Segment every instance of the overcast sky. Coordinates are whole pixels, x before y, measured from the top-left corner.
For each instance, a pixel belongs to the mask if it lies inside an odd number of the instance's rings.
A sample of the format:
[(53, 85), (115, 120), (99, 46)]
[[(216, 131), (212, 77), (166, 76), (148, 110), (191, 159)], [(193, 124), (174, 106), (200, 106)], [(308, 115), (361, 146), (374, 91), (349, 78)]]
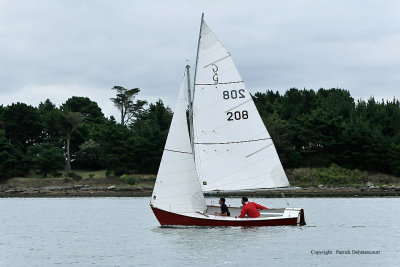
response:
[(22, 102), (36, 106), (48, 98), (58, 106), (73, 96), (85, 96), (98, 103), (107, 117), (118, 114), (109, 99), (115, 95), (111, 88), (116, 84), (127, 88), (139, 87), (141, 91), (139, 98), (153, 102), (160, 98), (173, 108), (187, 59), (194, 64), (201, 13), (205, 12), (205, 21), (231, 53), (240, 72), (250, 92), (277, 90), (283, 93), (292, 86), (301, 89), (338, 88), (348, 89), (356, 100), (360, 98), (367, 99), (372, 96), (378, 99), (400, 99), (400, 1), (339, 0), (311, 1), (302, 0), (284, 1), (199, 1), (163, 1), (39, 0), (0, 0), (0, 105)]

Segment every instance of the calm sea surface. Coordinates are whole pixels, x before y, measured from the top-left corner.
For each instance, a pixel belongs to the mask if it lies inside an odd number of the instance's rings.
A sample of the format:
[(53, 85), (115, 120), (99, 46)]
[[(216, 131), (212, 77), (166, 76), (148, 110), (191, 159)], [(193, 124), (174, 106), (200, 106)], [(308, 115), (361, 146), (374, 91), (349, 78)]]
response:
[[(399, 266), (400, 260), (400, 198), (307, 198), (285, 199), (292, 207), (301, 207), (305, 209), (307, 226), (240, 228), (231, 227), (219, 228), (161, 228), (148, 205), (150, 198), (2, 198), (0, 202), (0, 266), (89, 266), (237, 266), (241, 265), (274, 266)], [(269, 207), (287, 207), (284, 199), (272, 199), (256, 198), (256, 202)], [(239, 198), (228, 198), (226, 204), (239, 205)], [(358, 251), (374, 251), (380, 254), (352, 254)], [(208, 198), (207, 202), (216, 202), (217, 198)], [(351, 254), (337, 254), (337, 250), (347, 252)]]

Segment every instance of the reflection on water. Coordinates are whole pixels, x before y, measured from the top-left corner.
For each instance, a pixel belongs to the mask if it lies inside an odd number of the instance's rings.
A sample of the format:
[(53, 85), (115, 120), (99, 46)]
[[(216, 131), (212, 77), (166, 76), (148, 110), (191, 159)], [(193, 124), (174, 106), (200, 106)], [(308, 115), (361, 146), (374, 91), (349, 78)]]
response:
[[(398, 224), (393, 221), (393, 214), (400, 214), (400, 198), (361, 198), (357, 199), (343, 198), (314, 198), (288, 199), (291, 206), (305, 208), (307, 226), (251, 227), (160, 227), (149, 207), (147, 198), (71, 198), (15, 199), (0, 199), (0, 266), (10, 266), (77, 265), (81, 266), (92, 265), (108, 266), (113, 265), (132, 266), (199, 266), (210, 265), (214, 266), (249, 265), (330, 265), (334, 266), (353, 265), (395, 265), (400, 255), (399, 239), (400, 233)], [(381, 255), (335, 255), (335, 250), (381, 250)], [(284, 207), (286, 202), (281, 199), (260, 199), (255, 200), (270, 207)], [(332, 255), (316, 255), (310, 251), (331, 250)], [(240, 198), (226, 199), (232, 205), (239, 205)]]

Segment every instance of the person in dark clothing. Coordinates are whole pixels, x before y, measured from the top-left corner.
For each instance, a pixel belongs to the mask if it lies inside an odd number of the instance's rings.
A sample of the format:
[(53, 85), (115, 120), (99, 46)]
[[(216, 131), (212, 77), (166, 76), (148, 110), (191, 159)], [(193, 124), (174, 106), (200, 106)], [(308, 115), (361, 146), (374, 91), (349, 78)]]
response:
[(219, 201), (219, 203), (221, 207), (221, 212), (217, 212), (213, 213), (216, 215), (225, 216), (230, 216), (230, 213), (228, 208), (225, 203), (225, 198), (220, 198)]

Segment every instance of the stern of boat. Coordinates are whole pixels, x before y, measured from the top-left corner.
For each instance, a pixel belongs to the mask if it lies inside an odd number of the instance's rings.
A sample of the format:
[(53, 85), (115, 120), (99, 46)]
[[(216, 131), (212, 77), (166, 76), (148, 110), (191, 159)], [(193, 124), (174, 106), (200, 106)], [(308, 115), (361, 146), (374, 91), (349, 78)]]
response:
[(304, 211), (304, 209), (298, 208), (285, 208), (284, 211), (283, 216), (288, 218), (297, 217), (297, 224), (301, 226), (304, 225), (306, 225)]
[(304, 209), (301, 209), (300, 212), (300, 220), (299, 225), (306, 225), (304, 211)]

